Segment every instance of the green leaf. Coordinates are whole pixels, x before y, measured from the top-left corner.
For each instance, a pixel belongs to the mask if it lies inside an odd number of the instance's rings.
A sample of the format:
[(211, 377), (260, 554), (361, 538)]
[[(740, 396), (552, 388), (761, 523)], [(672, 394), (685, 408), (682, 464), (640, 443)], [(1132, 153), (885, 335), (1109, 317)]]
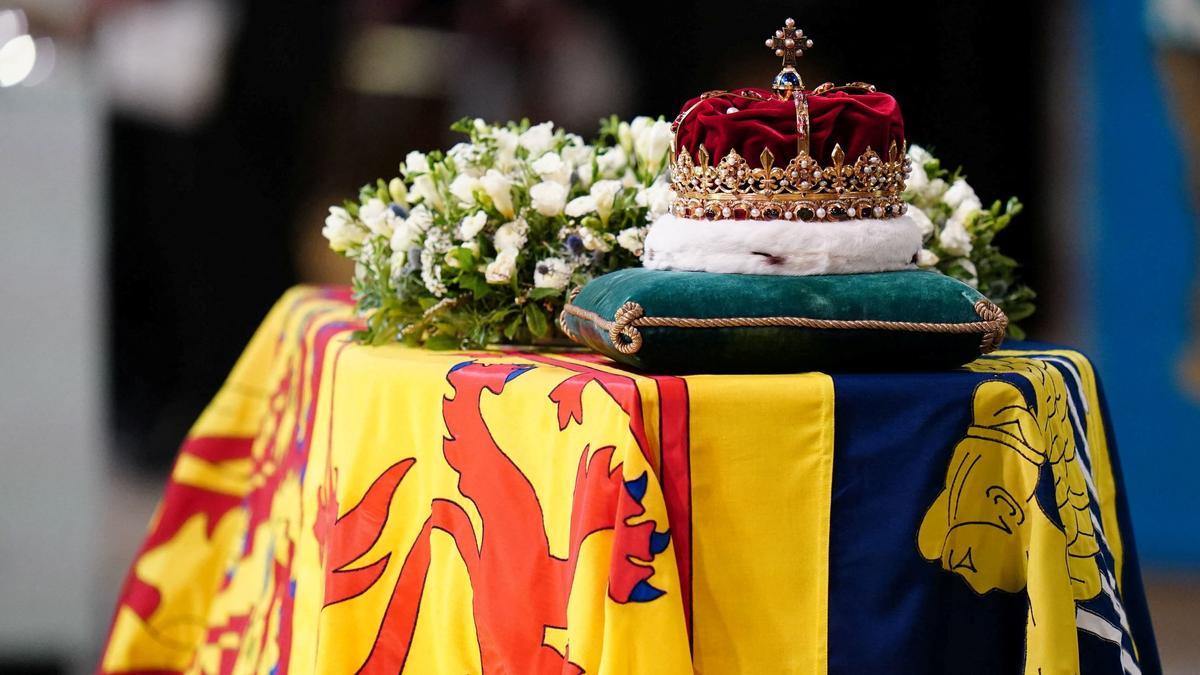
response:
[(534, 301), (563, 296), (563, 291), (559, 289), (547, 288), (533, 288), (528, 294), (528, 299)]
[(462, 342), (461, 338), (455, 335), (445, 334), (438, 334), (430, 337), (426, 340), (424, 345), (427, 349), (439, 351), (451, 350), (460, 348)]
[(540, 307), (534, 304), (530, 303), (525, 306), (524, 314), (526, 323), (531, 333), (538, 338), (545, 337), (549, 332), (549, 326), (546, 316)]

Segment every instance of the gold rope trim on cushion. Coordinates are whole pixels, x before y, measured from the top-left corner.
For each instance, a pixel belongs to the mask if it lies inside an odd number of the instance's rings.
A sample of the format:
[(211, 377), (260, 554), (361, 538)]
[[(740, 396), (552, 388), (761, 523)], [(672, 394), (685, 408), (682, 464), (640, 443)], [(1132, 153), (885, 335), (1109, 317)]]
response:
[(976, 322), (942, 323), (875, 320), (842, 320), (784, 316), (719, 318), (705, 319), (678, 317), (647, 317), (639, 303), (628, 301), (618, 308), (611, 322), (594, 312), (568, 303), (559, 318), (559, 325), (570, 338), (580, 341), (566, 329), (565, 315), (569, 314), (583, 320), (589, 321), (608, 333), (615, 348), (623, 354), (634, 354), (640, 350), (643, 340), (639, 328), (652, 327), (707, 328), (749, 327), (789, 327), (838, 330), (883, 330), (913, 332), (962, 334), (983, 333), (980, 352), (985, 354), (995, 350), (1003, 341), (1008, 325), (1008, 318), (999, 307), (987, 300), (978, 300), (973, 307), (981, 320)]

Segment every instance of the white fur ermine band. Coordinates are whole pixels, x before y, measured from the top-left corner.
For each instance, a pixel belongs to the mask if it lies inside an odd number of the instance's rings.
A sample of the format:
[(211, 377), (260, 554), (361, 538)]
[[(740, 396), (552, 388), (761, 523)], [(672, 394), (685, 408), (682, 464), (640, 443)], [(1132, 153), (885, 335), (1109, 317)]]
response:
[(650, 227), (644, 243), (643, 266), (653, 269), (798, 276), (879, 272), (909, 269), (922, 244), (920, 226), (907, 215), (884, 219), (862, 219), (810, 222), (783, 220), (703, 220), (683, 218), (668, 214), (656, 220)]

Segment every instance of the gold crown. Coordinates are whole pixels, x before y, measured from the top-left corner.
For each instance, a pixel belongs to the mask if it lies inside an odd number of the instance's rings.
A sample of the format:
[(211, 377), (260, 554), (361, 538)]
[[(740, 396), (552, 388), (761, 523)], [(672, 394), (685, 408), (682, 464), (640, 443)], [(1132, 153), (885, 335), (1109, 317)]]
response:
[[(772, 220), (780, 219), (809, 221), (896, 217), (907, 211), (902, 195), (911, 166), (905, 142), (900, 148), (892, 139), (885, 159), (869, 147), (849, 164), (841, 145), (835, 143), (827, 165), (809, 154), (811, 134), (808, 97), (836, 91), (861, 90), (875, 94), (875, 86), (861, 81), (839, 86), (827, 82), (808, 92), (795, 67), (797, 58), (813, 47), (813, 41), (790, 19), (766, 41), (766, 46), (783, 59), (783, 68), (773, 81), (772, 89), (777, 100), (792, 100), (795, 105), (797, 152), (783, 168), (775, 166), (775, 155), (765, 146), (759, 155), (760, 167), (754, 168), (733, 148), (713, 165), (708, 151), (701, 142), (694, 159), (686, 147), (676, 151), (673, 140), (671, 166), (673, 198), (670, 210), (675, 216), (688, 218)], [(703, 101), (717, 97), (765, 100), (769, 98), (750, 88), (738, 91), (708, 91), (674, 120), (672, 128), (677, 134), (682, 123)]]
[(713, 166), (707, 150), (702, 144), (697, 153), (697, 165), (686, 150), (681, 150), (671, 161), (672, 189), (675, 195), (670, 212), (678, 217), (764, 220), (793, 219), (806, 221), (896, 217), (907, 210), (902, 194), (911, 165), (905, 149), (892, 141), (886, 160), (869, 147), (853, 163), (847, 164), (845, 154), (840, 145), (835, 145), (831, 155), (832, 164), (823, 165), (803, 150), (782, 167), (774, 166), (774, 154), (765, 147), (759, 157), (761, 168), (754, 168), (733, 148)]

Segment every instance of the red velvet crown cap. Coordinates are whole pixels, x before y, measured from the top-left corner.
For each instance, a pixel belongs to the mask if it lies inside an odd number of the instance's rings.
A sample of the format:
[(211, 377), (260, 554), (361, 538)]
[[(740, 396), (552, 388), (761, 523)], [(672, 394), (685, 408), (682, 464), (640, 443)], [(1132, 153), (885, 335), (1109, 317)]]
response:
[[(715, 164), (733, 148), (753, 167), (761, 166), (759, 157), (765, 147), (774, 154), (776, 167), (784, 165), (797, 154), (797, 125), (796, 105), (793, 99), (779, 99), (770, 89), (744, 88), (735, 91), (746, 96), (727, 93), (706, 98), (698, 97), (687, 102), (682, 110), (691, 110), (681, 122), (676, 133), (676, 153), (686, 150), (694, 159), (702, 143), (709, 154), (711, 163)], [(892, 141), (902, 148), (904, 144), (904, 126), (899, 104), (890, 94), (876, 92), (835, 90), (824, 94), (807, 94), (810, 122), (809, 155), (823, 164), (829, 164), (835, 144), (840, 144), (849, 162), (853, 162), (869, 147), (885, 159)]]

